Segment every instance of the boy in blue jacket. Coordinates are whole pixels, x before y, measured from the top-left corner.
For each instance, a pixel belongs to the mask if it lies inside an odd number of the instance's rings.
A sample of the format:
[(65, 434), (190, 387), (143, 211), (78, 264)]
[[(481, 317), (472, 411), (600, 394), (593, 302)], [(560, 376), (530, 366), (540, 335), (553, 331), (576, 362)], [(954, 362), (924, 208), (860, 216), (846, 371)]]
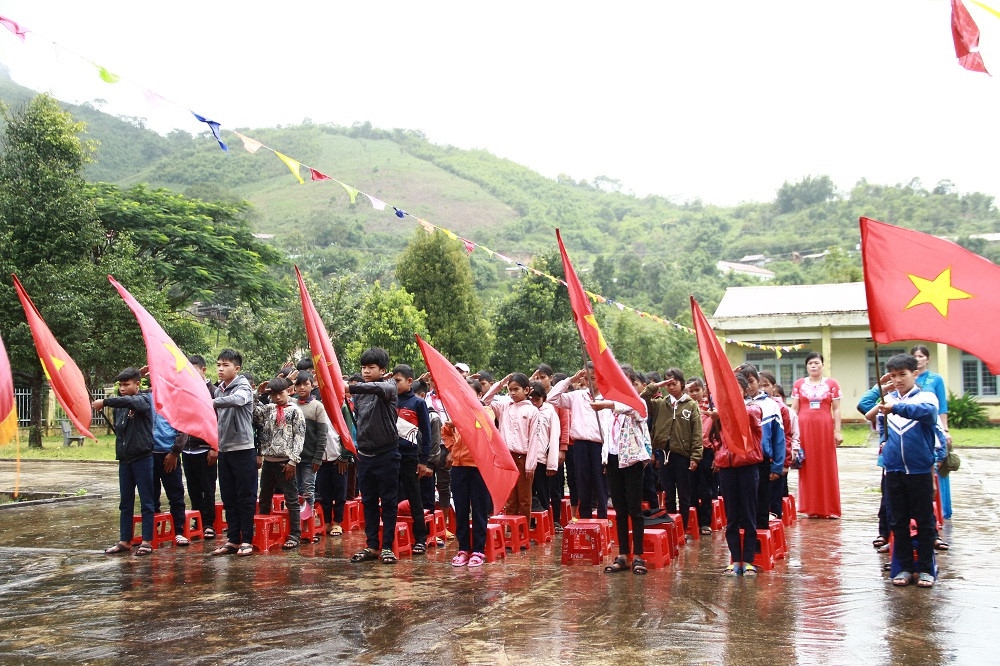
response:
[[(933, 509), (933, 474), (938, 407), (936, 395), (916, 387), (917, 360), (909, 354), (896, 354), (886, 362), (886, 370), (895, 389), (885, 396), (885, 402), (875, 405), (866, 414), (866, 418), (875, 421), (880, 433), (887, 433), (882, 450), (882, 458), (885, 468), (885, 488), (891, 510), (890, 524), (896, 546), (894, 556), (901, 569), (892, 581), (895, 586), (907, 586), (916, 578), (918, 587), (932, 587), (935, 581), (933, 573), (933, 541), (936, 527)], [(914, 564), (909, 528), (911, 518), (917, 522), (917, 560)]]

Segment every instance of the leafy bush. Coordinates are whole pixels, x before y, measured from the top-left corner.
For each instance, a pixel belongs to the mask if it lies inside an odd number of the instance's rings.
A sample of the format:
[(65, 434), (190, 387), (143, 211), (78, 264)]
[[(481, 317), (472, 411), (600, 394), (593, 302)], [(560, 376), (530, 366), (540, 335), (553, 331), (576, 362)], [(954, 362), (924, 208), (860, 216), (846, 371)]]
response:
[(948, 400), (948, 421), (949, 427), (962, 428), (978, 428), (988, 426), (989, 423), (984, 406), (978, 401), (974, 395), (967, 393), (960, 397), (949, 391)]

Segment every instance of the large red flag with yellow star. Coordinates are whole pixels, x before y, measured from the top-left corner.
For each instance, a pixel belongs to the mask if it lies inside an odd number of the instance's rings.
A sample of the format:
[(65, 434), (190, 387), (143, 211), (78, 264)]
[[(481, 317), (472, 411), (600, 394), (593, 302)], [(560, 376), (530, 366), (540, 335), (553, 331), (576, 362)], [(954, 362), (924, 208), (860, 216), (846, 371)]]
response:
[(861, 217), (860, 221), (862, 255), (871, 333), (874, 341), (881, 344), (905, 340), (925, 340), (943, 343), (962, 349), (980, 358), (994, 374), (1000, 374), (1000, 347), (996, 342), (996, 333), (1000, 328), (1000, 267), (954, 243), (922, 233)]
[(494, 509), (498, 511), (504, 506), (519, 474), (513, 459), (493, 421), (472, 389), (451, 362), (432, 346), (416, 335), (416, 339), (435, 386), (438, 395), (442, 401), (451, 421), (469, 450), (492, 497)]
[(647, 415), (646, 406), (634, 387), (622, 370), (600, 331), (589, 300), (582, 286), (571, 263), (561, 238), (560, 232), (556, 228), (556, 234), (565, 274), (566, 283), (573, 312), (574, 319), (594, 367), (596, 383), (600, 392), (605, 399), (612, 400), (631, 406), (645, 419)]
[(122, 285), (109, 275), (109, 279), (138, 320), (147, 352), (147, 362), (151, 387), (156, 410), (174, 429), (202, 439), (214, 449), (218, 450), (218, 423), (214, 407), (205, 390), (205, 380), (154, 318)]
[(73, 360), (59, 344), (45, 323), (30, 297), (26, 292), (16, 275), (12, 275), (15, 288), (24, 309), (26, 316), (45, 376), (49, 380), (52, 390), (67, 416), (82, 435), (97, 440), (89, 430), (92, 418), (91, 399), (83, 374)]
[(0, 445), (6, 444), (17, 435), (18, 425), (18, 416), (15, 397), (12, 371), (7, 353), (2, 339), (0, 339)]
[(337, 356), (328, 334), (308, 291), (297, 265), (295, 269), (298, 281), (307, 337), (310, 346), (314, 369), (324, 407), (330, 420), (341, 439), (342, 446), (356, 455), (357, 451), (352, 438), (341, 408), (345, 401), (344, 381)]

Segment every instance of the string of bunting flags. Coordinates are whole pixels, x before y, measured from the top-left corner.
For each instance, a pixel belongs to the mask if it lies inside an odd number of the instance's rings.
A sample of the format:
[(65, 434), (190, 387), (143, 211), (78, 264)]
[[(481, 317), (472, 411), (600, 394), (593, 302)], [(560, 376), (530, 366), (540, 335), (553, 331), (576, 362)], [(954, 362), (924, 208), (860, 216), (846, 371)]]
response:
[[(272, 153), (285, 165), (300, 184), (305, 184), (304, 169), (311, 181), (331, 181), (341, 186), (348, 194), (351, 204), (355, 204), (359, 195), (365, 196), (376, 211), (383, 211), (390, 207), (399, 219), (412, 218), (428, 233), (441, 232), (451, 239), (461, 242), (470, 255), (477, 249), (523, 271), (565, 286), (565, 281), (459, 235), (449, 229), (428, 221), (356, 188), (313, 167), (282, 153), (258, 140), (236, 131), (226, 129), (240, 139), (246, 152), (254, 154), (263, 149)], [(189, 111), (197, 121), (206, 125), (221, 149), (228, 154), (230, 149), (223, 139), (222, 123), (192, 111), (189, 106), (177, 103), (149, 89), (132, 82), (88, 58), (50, 41), (53, 46), (82, 60), (95, 68), (98, 78), (106, 84), (117, 85), (125, 84), (139, 88), (151, 105), (165, 102)], [(978, 50), (978, 29), (960, 0), (952, 0), (952, 26), (960, 65), (968, 69), (985, 72)], [(694, 335), (696, 331), (692, 328), (589, 291), (584, 292), (595, 303), (617, 308), (623, 312), (627, 311), (660, 324)], [(767, 345), (726, 338), (725, 342), (742, 347), (772, 351), (779, 357), (784, 353), (801, 350), (805, 345)], [(13, 20), (0, 15), (0, 25), (6, 28), (24, 42), (28, 36), (35, 40), (35, 33)], [(974, 4), (1000, 18), (1000, 13), (978, 0), (969, 0)]]

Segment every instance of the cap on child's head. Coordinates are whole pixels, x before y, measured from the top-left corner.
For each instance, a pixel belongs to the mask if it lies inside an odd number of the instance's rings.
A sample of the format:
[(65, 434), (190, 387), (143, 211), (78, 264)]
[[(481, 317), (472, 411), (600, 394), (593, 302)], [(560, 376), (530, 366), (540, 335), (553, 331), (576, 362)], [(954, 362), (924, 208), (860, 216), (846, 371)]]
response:
[(470, 367), (468, 364), (461, 362), (455, 364), (455, 368), (462, 372), (469, 373), (470, 371)]

